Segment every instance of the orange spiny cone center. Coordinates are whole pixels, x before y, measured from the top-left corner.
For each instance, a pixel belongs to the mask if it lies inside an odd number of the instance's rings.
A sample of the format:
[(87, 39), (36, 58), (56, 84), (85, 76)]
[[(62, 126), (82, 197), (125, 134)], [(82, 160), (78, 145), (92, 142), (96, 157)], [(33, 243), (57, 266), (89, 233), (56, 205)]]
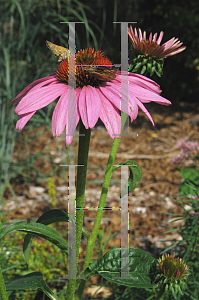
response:
[[(99, 71), (99, 68), (95, 66), (110, 66), (112, 65), (109, 59), (105, 57), (103, 53), (100, 50), (96, 51), (92, 48), (88, 48), (90, 49), (81, 50), (76, 53), (75, 58), (75, 67), (73, 64), (72, 69), (72, 71), (70, 68), (70, 80), (69, 79), (69, 61), (70, 57), (65, 60), (61, 63), (57, 72), (57, 77), (58, 81), (63, 82), (67, 84), (70, 84), (68, 83), (71, 79), (76, 82), (76, 87), (81, 87), (89, 85), (96, 87), (99, 86), (102, 81), (107, 81), (105, 80), (100, 79), (100, 77), (96, 75)], [(102, 71), (100, 72), (105, 72), (106, 67), (101, 67)]]

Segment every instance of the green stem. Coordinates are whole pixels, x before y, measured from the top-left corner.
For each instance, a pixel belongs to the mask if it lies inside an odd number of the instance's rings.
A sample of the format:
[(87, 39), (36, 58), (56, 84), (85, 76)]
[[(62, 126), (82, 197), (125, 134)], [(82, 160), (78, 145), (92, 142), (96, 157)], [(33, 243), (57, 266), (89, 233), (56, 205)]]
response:
[[(114, 139), (108, 161), (106, 170), (100, 199), (98, 209), (96, 216), (95, 221), (92, 232), (89, 239), (88, 240), (87, 251), (83, 270), (85, 270), (89, 265), (91, 261), (94, 244), (98, 234), (102, 216), (105, 205), (107, 195), (111, 177), (113, 165), (121, 137), (121, 134), (119, 139)], [(86, 282), (85, 280), (81, 280), (78, 288), (76, 300), (80, 300), (82, 296), (83, 292)], [(128, 115), (122, 113), (121, 132), (122, 132), (125, 123)]]
[(4, 281), (1, 269), (1, 265), (0, 268), (0, 299), (3, 300), (8, 300), (8, 299), (7, 295)]
[[(84, 206), (85, 191), (86, 183), (87, 167), (89, 147), (90, 141), (91, 129), (87, 129), (86, 130), (80, 118), (79, 127), (79, 136), (78, 159), (77, 176), (76, 185), (76, 251), (71, 252), (73, 253), (71, 254), (76, 256), (76, 265), (70, 267), (75, 269), (70, 271), (73, 274), (76, 267), (78, 261), (79, 251), (81, 240), (83, 221), (84, 210), (82, 209), (77, 209), (79, 208), (83, 208)], [(67, 299), (74, 299), (74, 295), (76, 286), (76, 279), (69, 279), (69, 281), (67, 289)]]

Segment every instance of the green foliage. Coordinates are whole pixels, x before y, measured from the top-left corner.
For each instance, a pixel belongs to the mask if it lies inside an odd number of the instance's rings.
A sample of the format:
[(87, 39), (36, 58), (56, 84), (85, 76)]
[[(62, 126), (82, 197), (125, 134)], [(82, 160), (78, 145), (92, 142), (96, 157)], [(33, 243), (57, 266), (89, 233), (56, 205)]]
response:
[[(111, 233), (111, 231), (105, 233), (105, 225), (100, 232), (98, 234), (95, 245), (95, 249), (97, 253), (98, 258), (99, 257), (103, 256), (105, 249), (109, 241), (115, 237), (118, 233), (119, 232), (115, 232), (112, 236)], [(115, 246), (110, 246), (112, 247), (108, 249), (110, 250), (115, 248)]]
[(181, 196), (186, 195), (192, 195), (194, 196), (199, 195), (199, 169), (197, 168), (190, 167), (186, 167), (180, 170), (179, 171), (181, 175), (183, 180), (181, 184), (180, 185), (180, 194)]
[[(167, 214), (173, 217), (177, 220), (181, 220), (185, 222), (180, 228), (177, 226), (173, 227), (165, 233), (177, 231), (181, 235), (182, 239), (163, 251), (168, 251), (175, 248), (176, 255), (180, 256), (185, 261), (189, 268), (189, 275), (187, 279), (187, 286), (184, 292), (184, 296), (178, 296), (177, 300), (181, 299), (186, 300), (191, 299), (198, 300), (199, 290), (199, 284), (198, 286), (199, 278), (199, 218), (199, 204), (198, 199), (199, 195), (198, 186), (198, 171), (194, 168), (184, 168), (180, 172), (184, 180), (180, 187), (181, 191), (181, 196), (180, 200), (177, 200), (179, 204), (183, 210), (182, 214)], [(168, 297), (170, 295), (168, 292)]]
[[(61, 210), (54, 209), (46, 212), (41, 216), (40, 216), (36, 222), (36, 224), (38, 223), (42, 224), (47, 225), (57, 222), (62, 221), (68, 222), (69, 220), (68, 214)], [(29, 263), (30, 254), (31, 250), (32, 240), (33, 242), (34, 235), (28, 233), (25, 238), (24, 240), (23, 249), (24, 254), (27, 264)], [(44, 238), (48, 239), (45, 235)]]
[(50, 177), (48, 177), (48, 193), (51, 201), (51, 205), (54, 206), (56, 205), (55, 198), (56, 192), (56, 188), (54, 180), (54, 178)]
[(22, 221), (11, 225), (8, 225), (1, 230), (0, 235), (0, 239), (4, 238), (4, 237), (13, 232), (19, 231), (28, 233), (41, 237), (50, 241), (62, 250), (66, 252), (68, 248), (68, 244), (56, 231), (49, 227), (40, 223)]
[[(57, 282), (56, 283), (57, 288), (60, 284), (63, 289), (63, 285), (59, 279), (59, 277), (65, 277), (67, 270), (67, 261), (65, 261), (65, 256), (61, 250), (55, 246), (50, 242), (46, 241), (41, 243), (37, 238), (37, 240), (33, 240), (32, 245), (28, 268), (24, 260), (20, 245), (23, 241), (24, 235), (19, 233), (15, 233), (11, 238), (3, 240), (3, 246), (0, 253), (0, 257), (1, 263), (3, 270), (3, 274), (6, 282), (10, 282), (14, 279), (19, 278), (19, 276), (24, 276), (32, 272), (39, 272), (43, 274), (45, 280), (53, 286), (53, 282)], [(31, 292), (27, 293), (19, 291), (11, 294), (10, 299), (34, 299), (35, 292)]]
[(6, 290), (10, 291), (17, 290), (25, 290), (23, 289), (31, 290), (35, 290), (40, 289), (52, 300), (59, 300), (61, 299), (57, 297), (47, 285), (43, 279), (43, 275), (42, 274), (38, 272), (34, 272), (21, 277), (17, 279), (6, 285)]
[[(98, 274), (107, 280), (115, 283), (121, 285), (143, 288), (152, 288), (153, 286), (152, 282), (154, 279), (157, 260), (144, 251), (142, 250), (130, 248), (129, 249), (120, 249), (116, 249), (110, 250), (102, 257), (92, 262), (89, 266), (80, 276), (88, 276)], [(128, 263), (123, 271), (124, 278), (121, 277), (121, 259), (125, 260), (123, 259), (128, 257)], [(127, 268), (129, 268), (128, 273)]]
[(159, 77), (161, 77), (163, 74), (163, 69), (164, 59), (155, 59), (149, 56), (149, 57), (144, 56), (146, 55), (137, 55), (137, 56), (131, 59), (131, 61), (129, 58), (129, 63), (130, 63), (129, 67), (129, 71), (133, 73), (137, 73), (146, 76), (149, 74), (150, 77), (152, 77), (154, 73)]
[(134, 161), (130, 160), (124, 163), (120, 163), (116, 166), (113, 167), (113, 171), (118, 169), (119, 167), (124, 166), (128, 166), (130, 171), (129, 179), (128, 180), (122, 189), (121, 194), (120, 196), (122, 197), (129, 192), (135, 189), (138, 185), (140, 180), (141, 180), (142, 174), (142, 169), (140, 168), (138, 163)]

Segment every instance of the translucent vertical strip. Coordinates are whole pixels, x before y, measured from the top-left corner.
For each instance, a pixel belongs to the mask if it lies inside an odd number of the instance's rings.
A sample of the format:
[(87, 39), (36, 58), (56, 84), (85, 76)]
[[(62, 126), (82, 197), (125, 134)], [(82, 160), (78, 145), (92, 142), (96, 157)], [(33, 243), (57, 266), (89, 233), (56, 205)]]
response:
[(123, 194), (123, 196), (121, 195), (121, 246), (121, 277), (129, 277), (129, 249), (128, 228), (129, 224), (128, 201), (128, 184), (125, 183), (128, 183), (128, 166), (123, 165), (125, 166), (121, 166), (121, 190)]
[[(72, 266), (76, 265), (76, 255), (72, 255), (72, 253), (76, 252), (76, 222), (75, 224), (76, 216), (76, 197), (75, 172), (75, 166), (69, 166), (69, 191), (68, 212), (69, 216), (68, 231), (68, 242), (69, 246), (68, 259), (68, 263), (69, 267), (68, 276), (69, 279), (75, 279), (76, 277), (76, 268), (72, 267)], [(72, 273), (71, 269), (72, 270), (74, 271)]]
[[(128, 27), (128, 22), (121, 22), (121, 73), (122, 75), (125, 74), (125, 76), (121, 76), (121, 111), (126, 113), (127, 115), (128, 113), (128, 108), (129, 94), (128, 75), (128, 70), (129, 66), (128, 61), (128, 35), (127, 31)], [(127, 117), (122, 134), (123, 135), (128, 135), (129, 133), (129, 118)], [(120, 117), (122, 118), (126, 118), (125, 114)]]
[(76, 126), (76, 99), (75, 90), (76, 86), (75, 71), (75, 55), (76, 51), (75, 38), (75, 22), (69, 22), (69, 48), (70, 54), (68, 58), (69, 62), (69, 70), (68, 75), (69, 73), (68, 82), (69, 89), (68, 94), (68, 121), (67, 125), (66, 132), (68, 136), (73, 136)]

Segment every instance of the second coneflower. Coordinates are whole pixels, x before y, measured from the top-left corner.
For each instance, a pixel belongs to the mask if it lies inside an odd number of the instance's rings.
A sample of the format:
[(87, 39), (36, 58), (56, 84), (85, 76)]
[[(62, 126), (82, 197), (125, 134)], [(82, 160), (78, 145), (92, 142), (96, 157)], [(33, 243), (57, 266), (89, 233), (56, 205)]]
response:
[(147, 56), (145, 57), (149, 56), (158, 59), (165, 58), (179, 53), (186, 49), (186, 47), (180, 47), (183, 43), (177, 40), (179, 39), (174, 37), (165, 43), (161, 45), (160, 44), (162, 40), (164, 32), (162, 30), (157, 40), (157, 33), (154, 34), (153, 39), (152, 37), (152, 33), (150, 33), (148, 40), (146, 37), (146, 33), (144, 30), (143, 35), (141, 29), (139, 29), (139, 35), (135, 27), (134, 32), (131, 25), (129, 29), (128, 27), (128, 34), (131, 40), (133, 48), (138, 56), (140, 54)]
[(152, 38), (152, 32), (147, 40), (145, 31), (142, 33), (141, 29), (139, 29), (139, 35), (136, 28), (133, 30), (131, 25), (128, 29), (128, 34), (131, 41), (129, 57), (129, 71), (146, 75), (149, 73), (151, 77), (154, 72), (160, 77), (164, 73), (162, 72), (163, 68), (164, 58), (177, 54), (181, 52), (187, 48), (185, 46), (181, 47), (183, 43), (177, 40), (179, 39), (174, 37), (165, 43), (161, 45), (160, 44), (162, 40), (163, 36), (163, 31), (161, 31), (159, 36), (157, 39), (157, 33), (155, 33)]
[[(133, 74), (119, 71), (111, 73), (111, 76), (97, 76), (89, 70), (97, 65), (104, 66), (107, 71), (101, 73), (107, 73), (109, 74), (111, 63), (100, 50), (96, 51), (91, 48), (78, 51), (75, 57), (75, 74), (72, 74), (76, 82), (75, 97), (72, 105), (68, 106), (69, 102), (69, 90), (74, 88), (69, 85), (69, 61), (70, 57), (65, 59), (60, 65), (58, 71), (47, 77), (38, 80), (32, 83), (21, 92), (11, 103), (15, 104), (19, 102), (15, 110), (19, 117), (16, 126), (17, 129), (23, 129), (26, 124), (36, 111), (46, 106), (58, 98), (59, 99), (53, 113), (52, 120), (52, 126), (53, 136), (60, 136), (66, 127), (65, 142), (66, 146), (71, 144), (74, 132), (80, 117), (86, 129), (94, 127), (100, 117), (112, 139), (119, 138), (121, 127), (121, 120), (120, 115), (121, 107), (123, 107), (123, 112), (128, 114), (131, 118), (131, 122), (137, 118), (139, 106), (154, 126), (152, 118), (146, 109), (143, 104), (152, 101), (164, 105), (168, 105), (172, 103), (159, 95), (161, 91), (158, 84), (151, 80), (141, 75)], [(124, 91), (121, 97), (121, 81), (125, 79), (128, 75), (128, 87), (129, 91)], [(121, 100), (121, 98), (126, 104), (121, 106)]]

